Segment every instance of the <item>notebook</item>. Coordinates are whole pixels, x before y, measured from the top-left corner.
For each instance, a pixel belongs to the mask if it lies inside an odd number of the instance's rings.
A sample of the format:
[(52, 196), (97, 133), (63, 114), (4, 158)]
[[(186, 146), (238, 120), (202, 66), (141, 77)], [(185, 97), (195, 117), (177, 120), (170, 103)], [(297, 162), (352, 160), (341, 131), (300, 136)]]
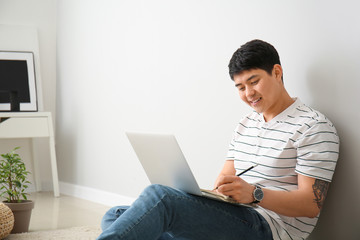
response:
[(201, 189), (198, 184), (186, 160), (174, 135), (170, 134), (159, 134), (145, 133), (125, 132), (133, 148), (149, 179), (152, 184), (161, 184), (184, 191), (191, 194), (229, 203), (250, 206), (246, 204), (240, 204), (230, 197), (209, 190)]

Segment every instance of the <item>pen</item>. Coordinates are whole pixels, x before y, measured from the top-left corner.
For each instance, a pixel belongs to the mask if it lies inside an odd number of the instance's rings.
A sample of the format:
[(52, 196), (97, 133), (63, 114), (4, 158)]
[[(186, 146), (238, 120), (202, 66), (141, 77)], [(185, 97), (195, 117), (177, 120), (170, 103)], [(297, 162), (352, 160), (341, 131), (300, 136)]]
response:
[(255, 165), (254, 165), (245, 170), (238, 174), (236, 175), (239, 176), (240, 176), (245, 173), (257, 166), (259, 165), (257, 164)]

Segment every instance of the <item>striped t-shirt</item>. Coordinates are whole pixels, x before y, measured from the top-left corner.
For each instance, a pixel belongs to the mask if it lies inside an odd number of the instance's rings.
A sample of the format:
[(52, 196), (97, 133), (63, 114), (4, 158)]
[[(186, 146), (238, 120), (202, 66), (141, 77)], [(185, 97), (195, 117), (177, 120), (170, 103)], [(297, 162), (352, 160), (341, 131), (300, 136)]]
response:
[[(250, 171), (242, 175), (242, 178), (250, 184), (255, 184), (267, 189), (291, 191), (297, 189), (297, 175), (299, 174), (331, 182), (332, 177), (334, 172), (339, 152), (339, 138), (333, 125), (324, 115), (305, 105), (298, 99), (289, 107), (270, 121), (265, 123), (262, 113), (253, 112), (242, 119), (235, 130), (229, 149), (227, 160), (234, 160), (234, 165), (237, 172), (238, 173), (257, 163), (259, 165)], [(268, 222), (271, 228), (274, 240), (283, 239), (306, 239), (314, 228), (318, 218), (296, 217), (287, 217), (260, 207), (255, 208)]]

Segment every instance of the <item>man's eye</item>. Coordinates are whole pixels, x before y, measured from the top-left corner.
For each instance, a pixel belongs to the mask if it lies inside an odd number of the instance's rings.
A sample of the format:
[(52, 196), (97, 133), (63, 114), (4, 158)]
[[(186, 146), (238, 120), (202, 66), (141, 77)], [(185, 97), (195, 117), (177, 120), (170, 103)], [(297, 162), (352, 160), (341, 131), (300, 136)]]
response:
[(259, 81), (260, 80), (256, 80), (252, 82), (251, 81), (251, 85), (256, 85)]
[(239, 89), (239, 91), (244, 91), (245, 89), (245, 87), (241, 87), (237, 89)]

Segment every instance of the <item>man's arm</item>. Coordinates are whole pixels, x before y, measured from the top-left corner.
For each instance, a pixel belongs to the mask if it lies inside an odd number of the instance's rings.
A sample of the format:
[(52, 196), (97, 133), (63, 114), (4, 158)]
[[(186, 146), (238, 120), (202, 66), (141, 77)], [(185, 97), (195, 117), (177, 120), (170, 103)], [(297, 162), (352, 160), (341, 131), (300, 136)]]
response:
[[(329, 185), (329, 183), (325, 181), (298, 174), (298, 189), (293, 191), (280, 191), (263, 188), (264, 194), (264, 198), (258, 205), (282, 215), (294, 217), (316, 217), (319, 213), (325, 199)], [(232, 165), (227, 161), (215, 184), (218, 192), (230, 196), (240, 203), (249, 203), (254, 200), (253, 195), (254, 186), (248, 183), (239, 177), (235, 176), (235, 171), (232, 160)], [(229, 174), (221, 174), (223, 173), (231, 173)]]
[(263, 189), (264, 193), (264, 199), (259, 205), (263, 207), (278, 213), (282, 215), (294, 217), (308, 217), (312, 218), (318, 215), (323, 205), (327, 192), (329, 186), (329, 182), (313, 178), (298, 174), (298, 189), (293, 191), (288, 192), (284, 191), (278, 191)]
[(313, 187), (313, 191), (315, 198), (314, 200), (317, 204), (319, 209), (321, 210), (325, 199), (327, 195), (327, 193), (329, 186), (330, 183), (326, 181), (317, 179), (315, 179), (315, 181), (312, 187)]
[(229, 160), (225, 161), (224, 165), (216, 180), (214, 185), (214, 189), (218, 186), (218, 182), (219, 182), (222, 176), (231, 175), (235, 175), (236, 171), (234, 167), (234, 161), (232, 160)]

